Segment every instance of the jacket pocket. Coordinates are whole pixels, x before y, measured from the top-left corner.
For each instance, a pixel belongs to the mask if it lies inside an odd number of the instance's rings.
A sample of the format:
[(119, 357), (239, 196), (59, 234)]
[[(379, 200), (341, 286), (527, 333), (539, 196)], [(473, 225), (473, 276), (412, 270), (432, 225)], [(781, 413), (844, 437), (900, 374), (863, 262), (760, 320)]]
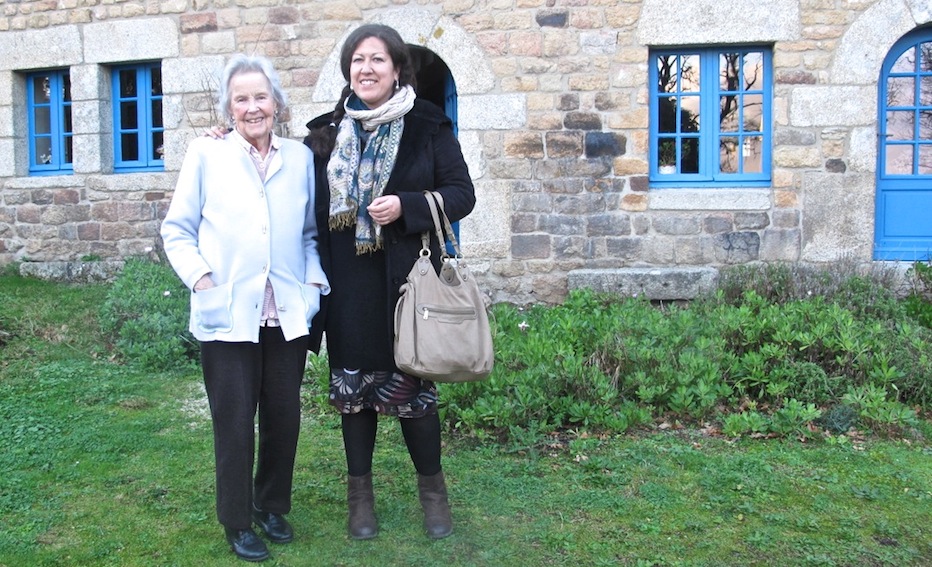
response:
[(320, 303), (321, 291), (317, 286), (302, 284), (302, 291), (305, 307), (305, 316), (310, 329), (312, 319), (318, 312), (320, 308)]
[(192, 308), (194, 312), (196, 324), (204, 332), (230, 332), (233, 326), (232, 315), (232, 283), (226, 283), (209, 289), (196, 292), (192, 294)]

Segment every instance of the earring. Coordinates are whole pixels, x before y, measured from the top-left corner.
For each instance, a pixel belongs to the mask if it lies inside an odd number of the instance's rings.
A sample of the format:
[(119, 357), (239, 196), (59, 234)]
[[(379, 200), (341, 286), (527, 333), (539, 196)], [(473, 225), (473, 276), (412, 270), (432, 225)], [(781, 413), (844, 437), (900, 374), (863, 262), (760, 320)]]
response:
[(395, 90), (399, 90), (400, 88), (399, 78), (398, 80), (396, 77), (395, 84)]

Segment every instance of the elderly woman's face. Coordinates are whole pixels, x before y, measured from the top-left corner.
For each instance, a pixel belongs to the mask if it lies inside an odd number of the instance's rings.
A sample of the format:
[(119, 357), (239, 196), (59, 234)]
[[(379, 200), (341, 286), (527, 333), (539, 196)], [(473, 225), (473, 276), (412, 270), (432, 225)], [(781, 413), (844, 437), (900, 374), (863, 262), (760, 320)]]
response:
[(360, 42), (353, 54), (350, 66), (350, 85), (355, 94), (371, 109), (377, 108), (389, 100), (394, 92), (394, 85), (399, 75), (389, 54), (387, 46), (381, 39), (374, 37), (369, 37)]
[(231, 76), (229, 85), (231, 114), (235, 123), (235, 129), (248, 141), (254, 146), (267, 143), (274, 124), (274, 117), (276, 110), (276, 106), (269, 81), (263, 73), (250, 71)]

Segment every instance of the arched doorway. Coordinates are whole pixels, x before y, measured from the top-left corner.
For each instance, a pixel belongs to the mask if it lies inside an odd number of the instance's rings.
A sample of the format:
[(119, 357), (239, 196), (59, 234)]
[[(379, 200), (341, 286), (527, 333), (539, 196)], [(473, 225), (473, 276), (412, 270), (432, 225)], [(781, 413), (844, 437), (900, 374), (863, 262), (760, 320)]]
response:
[(418, 97), (428, 100), (443, 109), (454, 125), (454, 133), (457, 129), (456, 102), (456, 88), (451, 71), (444, 61), (432, 51), (423, 47), (409, 44), (417, 81)]
[(932, 140), (932, 27), (925, 27), (910, 32), (894, 44), (883, 63), (879, 86), (877, 194), (874, 251), (874, 260), (927, 261), (932, 253)]
[[(442, 59), (432, 51), (424, 47), (408, 44), (411, 54), (417, 82), (417, 94), (419, 98), (426, 99), (441, 108), (452, 121), (455, 135), (457, 132), (457, 97), (455, 83), (450, 69)], [(458, 221), (451, 224), (458, 241), (460, 234)], [(448, 253), (453, 254), (454, 252), (452, 245), (448, 244), (447, 249)]]

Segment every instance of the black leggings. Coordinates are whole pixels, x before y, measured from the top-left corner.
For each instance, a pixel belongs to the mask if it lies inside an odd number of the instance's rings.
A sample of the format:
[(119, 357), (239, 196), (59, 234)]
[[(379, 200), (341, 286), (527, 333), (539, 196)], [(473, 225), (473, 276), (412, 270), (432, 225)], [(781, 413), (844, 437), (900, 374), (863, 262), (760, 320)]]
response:
[[(417, 472), (422, 475), (430, 476), (441, 472), (441, 436), (439, 415), (435, 413), (418, 418), (399, 418), (404, 439), (411, 459)], [(378, 421), (378, 413), (368, 408), (357, 413), (342, 415), (342, 430), (347, 462), (348, 475), (361, 476), (371, 472)]]

